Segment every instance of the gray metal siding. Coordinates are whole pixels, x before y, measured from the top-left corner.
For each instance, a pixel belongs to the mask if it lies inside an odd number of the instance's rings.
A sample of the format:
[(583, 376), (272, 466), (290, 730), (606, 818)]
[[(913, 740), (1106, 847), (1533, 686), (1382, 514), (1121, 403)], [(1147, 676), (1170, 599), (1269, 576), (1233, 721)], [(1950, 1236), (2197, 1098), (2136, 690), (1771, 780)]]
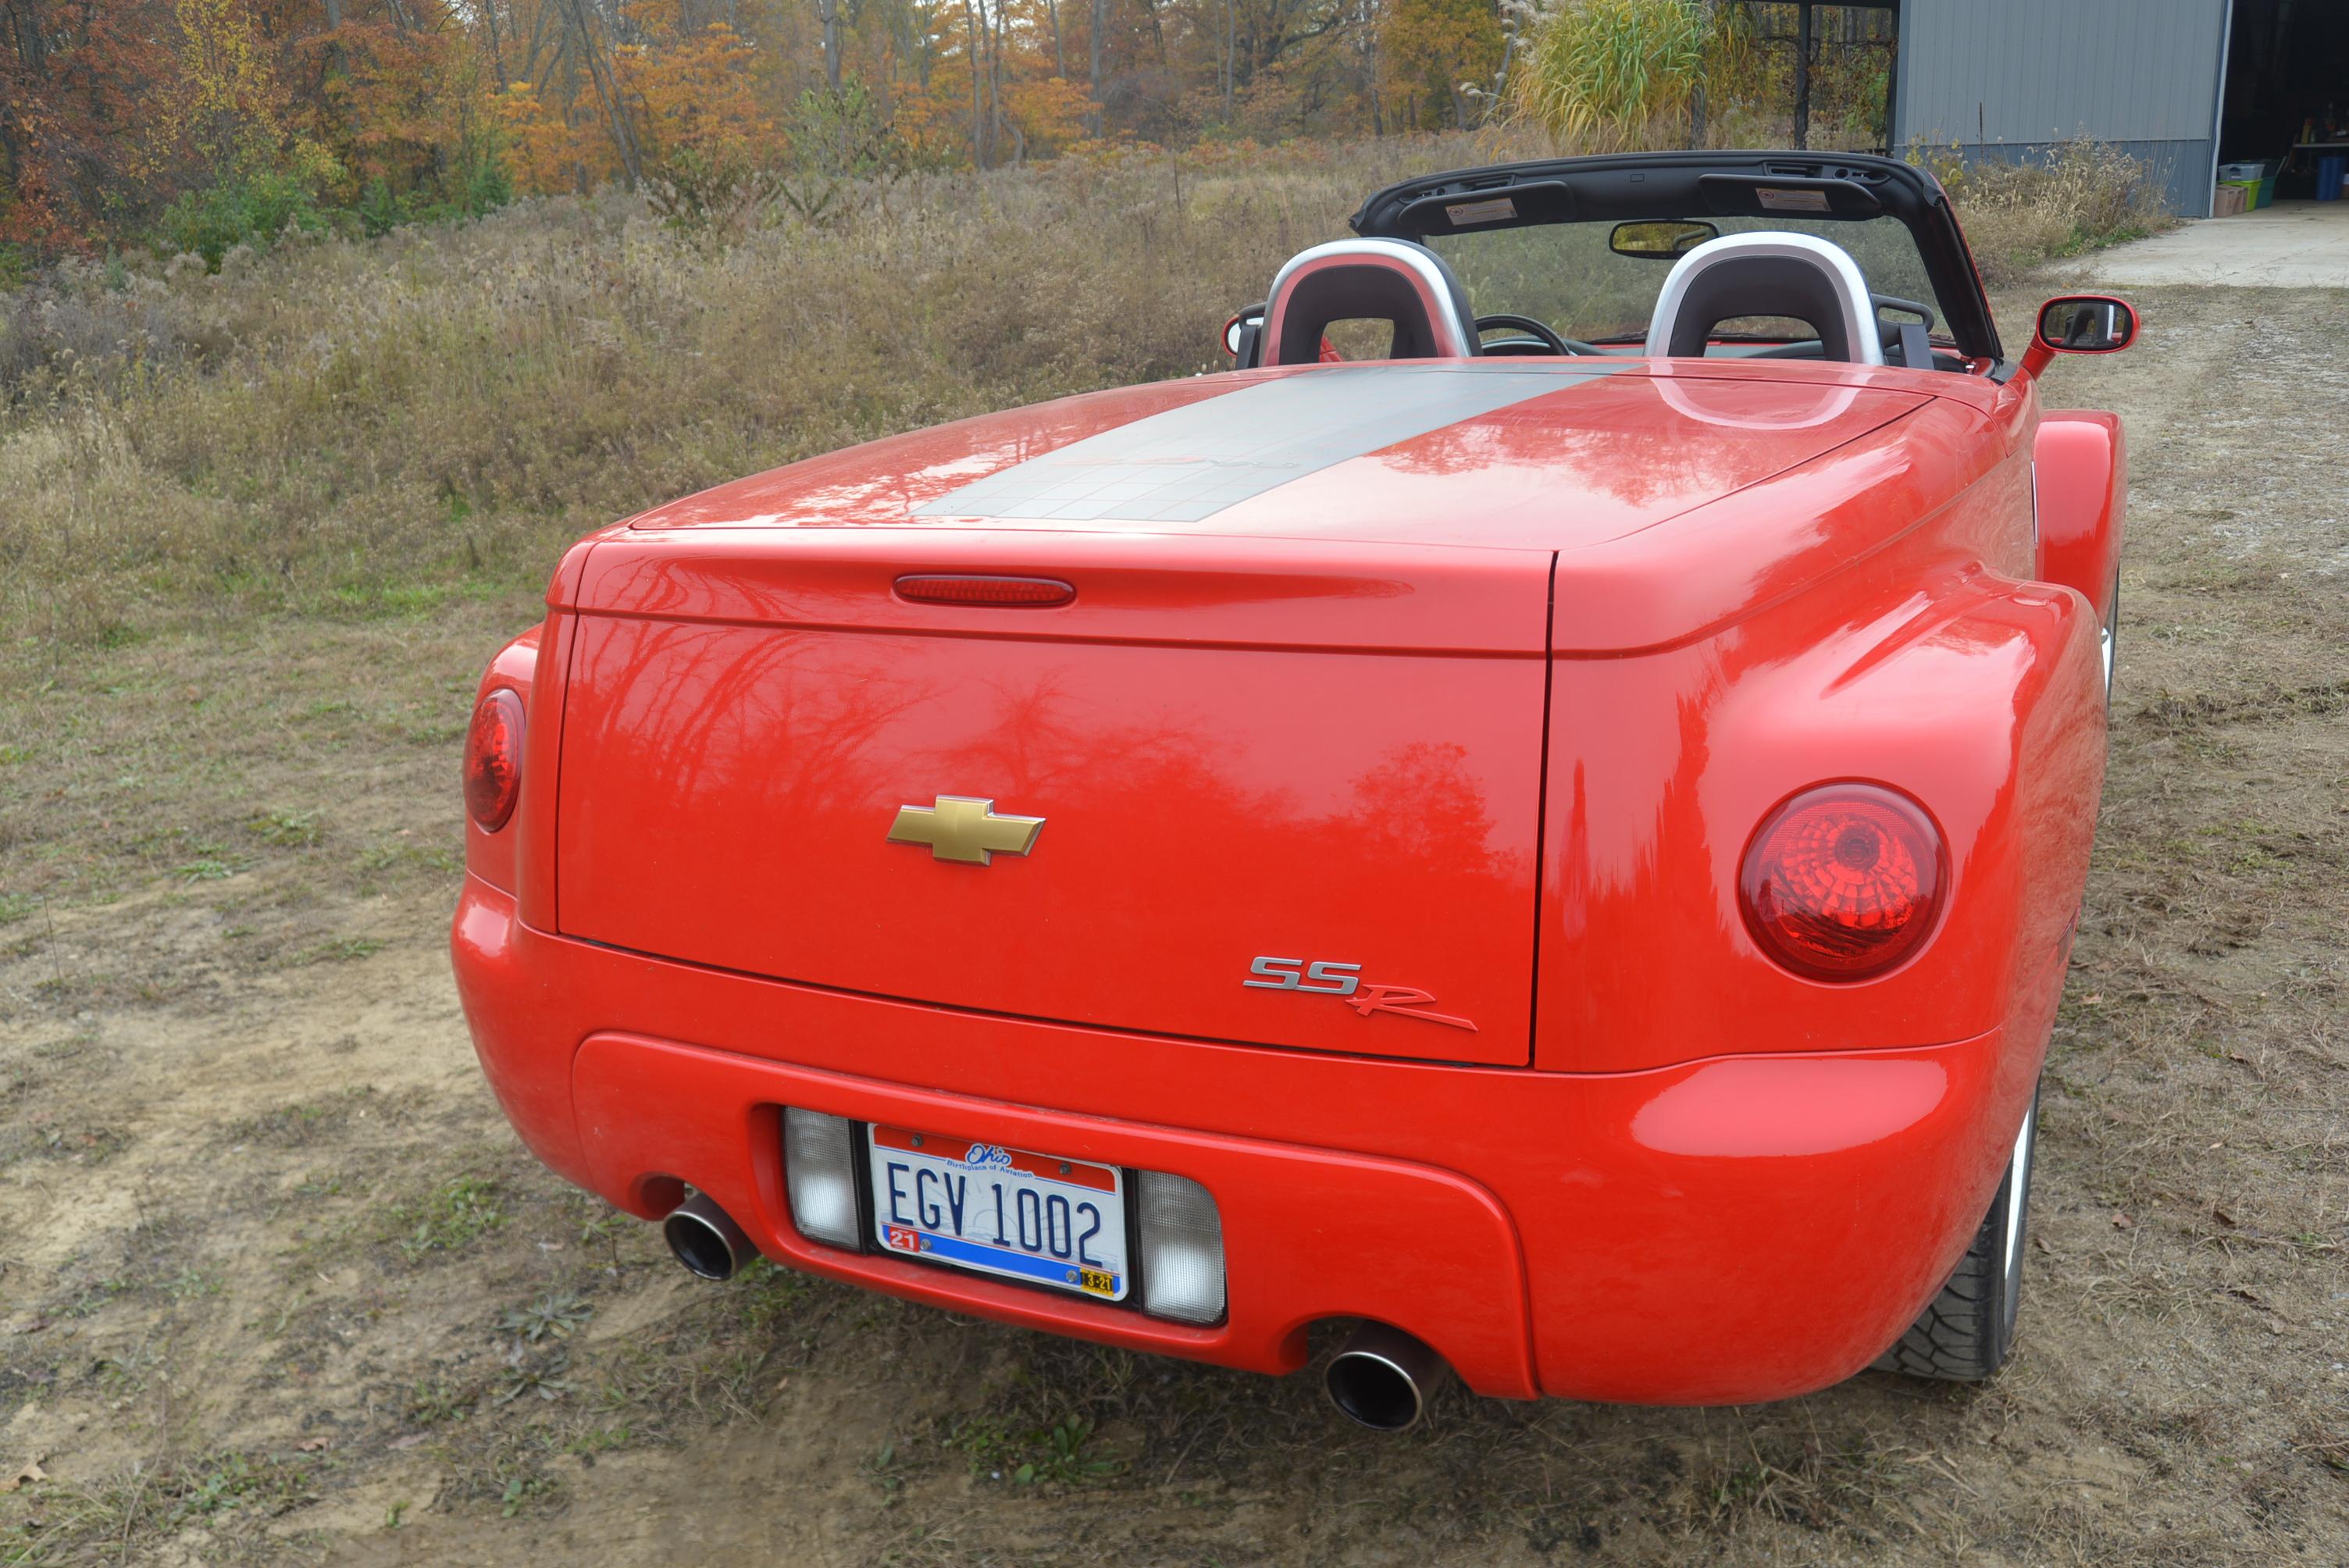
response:
[(2013, 157), (2082, 135), (2128, 146), (2141, 157), (2157, 154), (2163, 185), (2181, 212), (2206, 213), (2230, 0), (1904, 0), (1900, 10), (1896, 142), (1958, 146), (1970, 157)]

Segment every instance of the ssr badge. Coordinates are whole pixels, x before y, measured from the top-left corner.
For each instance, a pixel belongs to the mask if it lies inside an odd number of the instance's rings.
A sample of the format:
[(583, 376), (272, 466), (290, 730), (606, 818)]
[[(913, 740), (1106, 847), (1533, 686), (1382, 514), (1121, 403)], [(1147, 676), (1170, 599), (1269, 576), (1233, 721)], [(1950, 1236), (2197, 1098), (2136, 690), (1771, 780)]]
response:
[(1313, 961), (1261, 954), (1251, 961), (1250, 977), (1241, 983), (1247, 987), (1323, 995), (1341, 998), (1364, 1017), (1383, 1013), (1476, 1032), (1478, 1026), (1470, 1019), (1424, 1010), (1422, 1005), (1437, 1001), (1435, 995), (1415, 987), (1363, 982), (1360, 977), (1361, 964), (1334, 961)]

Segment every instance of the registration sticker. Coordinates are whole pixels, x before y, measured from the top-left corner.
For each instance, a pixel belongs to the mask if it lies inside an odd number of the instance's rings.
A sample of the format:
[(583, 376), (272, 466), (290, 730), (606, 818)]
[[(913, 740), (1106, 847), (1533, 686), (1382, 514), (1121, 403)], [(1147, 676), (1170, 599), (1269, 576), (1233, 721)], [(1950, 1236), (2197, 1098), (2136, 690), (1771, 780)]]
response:
[(1123, 1301), (1130, 1290), (1123, 1171), (1117, 1168), (876, 1124), (868, 1127), (868, 1155), (876, 1240), (885, 1251), (1111, 1301)]

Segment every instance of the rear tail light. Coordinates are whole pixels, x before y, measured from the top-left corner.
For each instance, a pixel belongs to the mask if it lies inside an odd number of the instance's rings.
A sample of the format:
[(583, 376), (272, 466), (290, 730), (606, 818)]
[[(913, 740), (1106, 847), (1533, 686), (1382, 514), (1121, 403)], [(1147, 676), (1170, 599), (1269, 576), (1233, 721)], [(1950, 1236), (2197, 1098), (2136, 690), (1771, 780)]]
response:
[(463, 785), (468, 813), (484, 832), (497, 832), (510, 820), (518, 800), (523, 727), (523, 708), (521, 699), (512, 689), (501, 688), (485, 695), (477, 706), (468, 732), (463, 762)]
[(919, 603), (982, 606), (1047, 607), (1072, 603), (1076, 593), (1072, 584), (1057, 579), (968, 574), (915, 574), (898, 577), (895, 585), (899, 596)]
[(1212, 1195), (1199, 1183), (1174, 1174), (1144, 1171), (1137, 1173), (1143, 1310), (1150, 1315), (1197, 1324), (1211, 1324), (1223, 1317), (1226, 1302), (1225, 1258), (1219, 1212)]
[(1808, 790), (1788, 800), (1763, 822), (1747, 849), (1739, 882), (1742, 909), (1751, 934), (1773, 959), (1797, 974), (1820, 980), (1849, 982), (1869, 977), (1893, 967), (1922, 945), (1934, 925), (1947, 880), (1941, 837), (1921, 808), (1904, 795), (1874, 785), (1837, 784)]
[(861, 1244), (854, 1157), (850, 1121), (839, 1117), (794, 1108), (783, 1111), (785, 1178), (794, 1226), (808, 1239), (854, 1250)]

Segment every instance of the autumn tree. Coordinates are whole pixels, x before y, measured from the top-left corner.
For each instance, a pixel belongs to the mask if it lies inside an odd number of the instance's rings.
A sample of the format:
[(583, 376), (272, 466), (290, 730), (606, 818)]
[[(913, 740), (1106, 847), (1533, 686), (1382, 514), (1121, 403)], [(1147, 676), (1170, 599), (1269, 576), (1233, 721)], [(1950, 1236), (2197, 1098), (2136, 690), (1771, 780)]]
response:
[(1468, 89), (1480, 88), (1499, 60), (1503, 41), (1499, 16), (1490, 0), (1393, 0), (1380, 41), (1386, 111), (1395, 128), (1413, 129), (1465, 129), (1482, 120), (1482, 109)]
[[(162, 194), (144, 157), (142, 97), (179, 68), (166, 42), (172, 17), (163, 0), (0, 0), (0, 242), (50, 251), (88, 244), (110, 228), (144, 222)], [(135, 143), (142, 157), (126, 155)]]
[[(414, 218), (484, 210), (506, 194), (776, 179), (798, 170), (833, 178), (910, 160), (989, 168), (1124, 143), (1458, 129), (1481, 124), (1498, 107), (1578, 143), (1702, 138), (1706, 106), (1783, 94), (1800, 15), (1779, 0), (0, 0), (0, 245), (36, 254), (154, 236), (215, 253), (240, 238), (265, 243), (288, 222), (380, 227)], [(1840, 135), (1880, 121), (1890, 43), (1886, 17), (1824, 5), (1800, 80), (1850, 102), (1826, 111)]]

